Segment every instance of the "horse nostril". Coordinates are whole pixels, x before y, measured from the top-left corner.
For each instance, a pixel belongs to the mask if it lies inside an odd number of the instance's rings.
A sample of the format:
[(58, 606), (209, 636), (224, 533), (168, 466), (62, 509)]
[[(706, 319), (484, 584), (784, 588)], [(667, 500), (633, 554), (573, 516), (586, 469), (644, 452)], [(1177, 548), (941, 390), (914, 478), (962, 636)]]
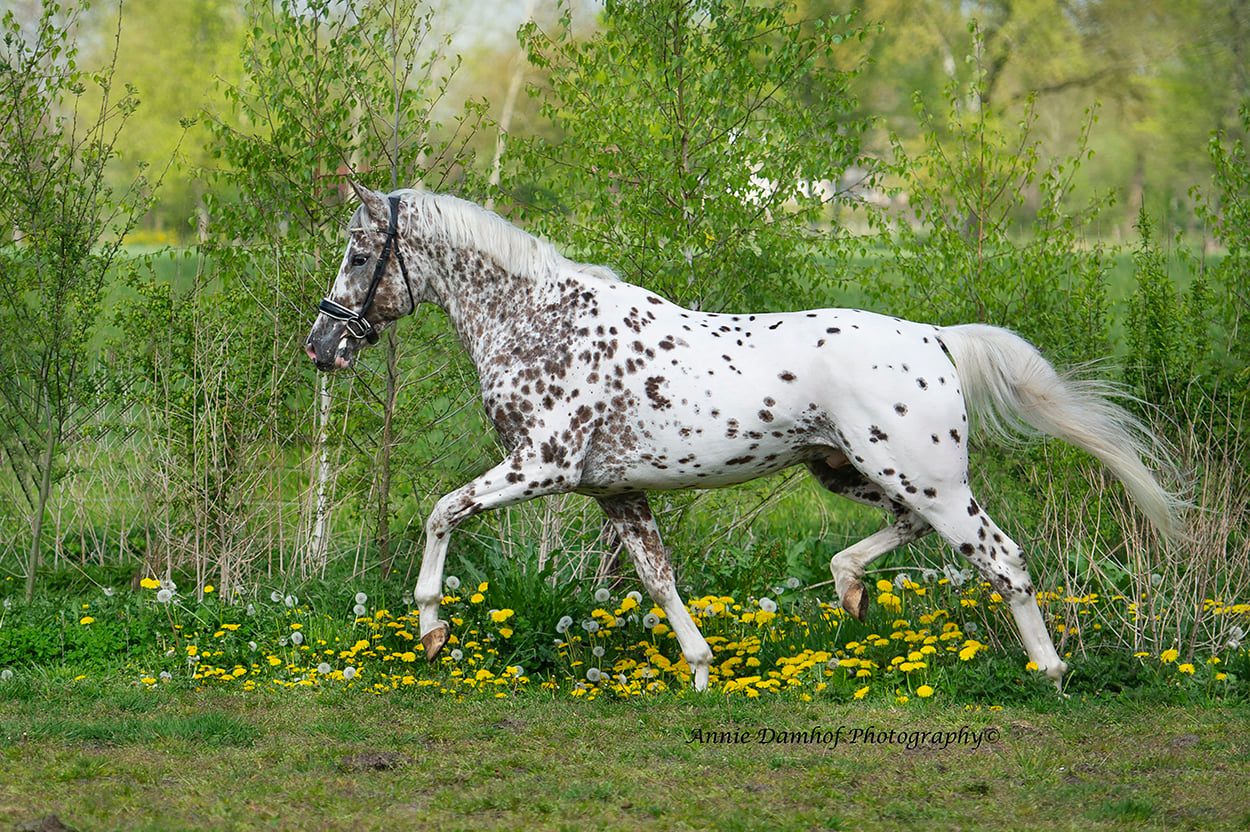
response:
[(305, 351), (308, 356), (312, 361), (316, 362), (316, 354), (313, 348), (310, 343), (305, 343)]

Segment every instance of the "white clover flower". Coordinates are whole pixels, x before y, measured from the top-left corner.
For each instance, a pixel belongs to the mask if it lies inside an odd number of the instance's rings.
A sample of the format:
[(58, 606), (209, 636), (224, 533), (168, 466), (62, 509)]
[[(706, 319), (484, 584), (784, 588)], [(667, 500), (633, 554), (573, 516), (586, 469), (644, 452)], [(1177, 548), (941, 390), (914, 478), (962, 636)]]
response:
[(592, 667), (586, 671), (586, 679), (593, 684), (594, 683), (598, 683), (603, 677), (602, 671), (598, 668)]
[(456, 575), (450, 575), (445, 578), (445, 586), (453, 592), (459, 589), (461, 585), (461, 581)]
[(759, 606), (764, 612), (773, 613), (777, 612), (777, 605), (775, 601), (767, 597), (759, 598)]
[(353, 608), (353, 612), (356, 617), (364, 617), (367, 611), (366, 608), (363, 604), (356, 604)]
[(582, 622), (581, 627), (588, 633), (595, 633), (600, 629), (600, 625), (596, 620), (588, 619)]
[(254, 616), (256, 613), (256, 609), (254, 604), (248, 603), (245, 611), (247, 616)]
[(349, 681), (354, 678), (357, 674), (356, 668), (349, 666), (343, 669), (343, 679)]
[(172, 600), (173, 594), (169, 589), (160, 589), (158, 592), (156, 597), (157, 601), (163, 604), (167, 604)]
[(595, 601), (598, 603), (604, 603), (608, 601), (610, 597), (610, 592), (607, 588), (601, 587), (595, 591), (593, 596)]
[(653, 613), (648, 613), (642, 617), (642, 626), (647, 629), (652, 629), (658, 625), (659, 621), (659, 617)]
[(293, 595), (286, 595), (283, 599), (284, 605), (289, 608), (293, 608), (298, 605), (299, 601), (298, 597)]
[(600, 645), (597, 645), (592, 648), (592, 654), (596, 657), (603, 657), (606, 651), (604, 647)]
[(102, 591), (106, 597), (113, 597), (115, 593), (114, 587), (104, 587)]
[(453, 661), (460, 662), (463, 658), (463, 652), (458, 648), (451, 651), (450, 655)]
[(363, 592), (357, 592), (354, 597), (355, 603), (358, 604), (364, 604), (368, 601), (368, 596)]
[(255, 651), (259, 648), (255, 641), (248, 641), (248, 647), (250, 651)]
[(557, 623), (555, 628), (557, 632), (563, 634), (567, 632), (573, 623), (573, 618), (566, 615), (561, 617)]
[(627, 593), (626, 597), (633, 600), (637, 604), (641, 604), (643, 599), (641, 593), (635, 590)]
[(162, 671), (158, 674), (161, 681), (168, 682), (172, 680), (172, 674), (168, 671)]
[(786, 578), (785, 584), (787, 588), (792, 589), (798, 589), (801, 585), (800, 579), (794, 576)]
[(278, 603), (282, 601), (283, 597), (281, 591), (275, 590), (270, 593), (271, 602)]
[(9, 668), (5, 668), (0, 671), (0, 682), (7, 682), (13, 679), (15, 673)]
[(301, 645), (304, 641), (304, 636), (302, 632), (296, 631), (291, 634), (290, 638), (292, 643), (297, 646)]
[(329, 664), (325, 662), (318, 663), (317, 670), (318, 674), (323, 675), (328, 675), (332, 672), (332, 668)]

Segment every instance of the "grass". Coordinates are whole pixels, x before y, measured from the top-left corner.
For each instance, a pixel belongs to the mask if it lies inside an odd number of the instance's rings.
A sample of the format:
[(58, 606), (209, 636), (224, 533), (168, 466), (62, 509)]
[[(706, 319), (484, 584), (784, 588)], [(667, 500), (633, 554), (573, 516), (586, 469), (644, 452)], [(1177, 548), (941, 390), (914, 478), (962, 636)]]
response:
[[(973, 710), (942, 704), (803, 703), (791, 698), (745, 700), (683, 694), (641, 702), (573, 701), (536, 694), (508, 700), (477, 698), (460, 701), (417, 694), (380, 697), (337, 691), (256, 695), (45, 684), (12, 688), (0, 702), (0, 825), (20, 824), (52, 812), (73, 829), (384, 829), (421, 827), (443, 829), (906, 829), (910, 828), (1115, 829), (1229, 829), (1250, 827), (1250, 796), (1242, 778), (1250, 759), (1250, 707), (1169, 707), (1057, 699), (1041, 707)], [(687, 741), (698, 731), (799, 730), (840, 726), (918, 730), (997, 729), (997, 742), (912, 749), (890, 744), (704, 744)]]

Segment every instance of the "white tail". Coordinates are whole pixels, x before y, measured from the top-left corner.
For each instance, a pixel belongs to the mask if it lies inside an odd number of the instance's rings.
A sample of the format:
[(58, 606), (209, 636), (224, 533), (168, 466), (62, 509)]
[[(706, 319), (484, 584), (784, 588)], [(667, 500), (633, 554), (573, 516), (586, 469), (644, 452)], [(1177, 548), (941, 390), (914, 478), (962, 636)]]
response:
[(980, 426), (1001, 437), (1036, 431), (1064, 440), (1092, 454), (1120, 479), (1132, 499), (1161, 534), (1172, 539), (1183, 535), (1181, 515), (1188, 502), (1163, 487), (1142, 459), (1159, 466), (1168, 464), (1159, 439), (1142, 422), (1110, 399), (1125, 394), (1114, 384), (1101, 380), (1060, 375), (1030, 343), (1006, 329), (976, 323), (943, 328), (940, 335), (958, 370), (967, 407), (977, 418)]

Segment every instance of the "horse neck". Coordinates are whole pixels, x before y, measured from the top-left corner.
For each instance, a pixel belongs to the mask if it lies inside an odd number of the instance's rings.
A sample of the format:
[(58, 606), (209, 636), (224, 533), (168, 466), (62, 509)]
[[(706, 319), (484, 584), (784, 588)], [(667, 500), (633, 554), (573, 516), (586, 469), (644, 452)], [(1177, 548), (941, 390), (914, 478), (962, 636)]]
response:
[(503, 266), (485, 253), (472, 248), (449, 248), (443, 258), (443, 267), (431, 283), (432, 301), (444, 310), (475, 365), (480, 367), (506, 348), (503, 342), (510, 329), (510, 324), (523, 319), (539, 307), (543, 289), (542, 281)]

